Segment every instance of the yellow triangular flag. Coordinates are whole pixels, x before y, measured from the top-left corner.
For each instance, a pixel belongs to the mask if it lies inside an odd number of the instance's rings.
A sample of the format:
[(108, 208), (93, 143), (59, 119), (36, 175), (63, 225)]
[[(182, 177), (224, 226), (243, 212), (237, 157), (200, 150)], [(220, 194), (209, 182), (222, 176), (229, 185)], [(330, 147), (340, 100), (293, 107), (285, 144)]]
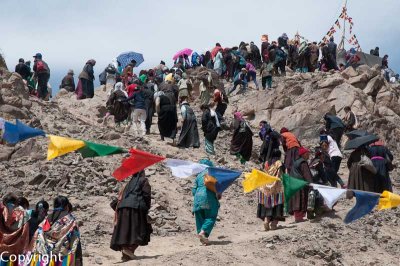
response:
[(50, 160), (62, 155), (66, 154), (79, 149), (85, 146), (85, 145), (84, 141), (67, 138), (51, 135), (49, 135), (50, 143), (49, 141), (47, 159)]
[(281, 179), (278, 178), (267, 174), (267, 173), (260, 171), (256, 169), (253, 169), (251, 173), (245, 173), (245, 179), (242, 183), (244, 191), (244, 193), (248, 193), (256, 189), (265, 185), (270, 184)]
[(394, 194), (388, 191), (384, 191), (381, 195), (381, 198), (379, 199), (378, 210), (388, 209), (396, 207), (400, 205), (400, 195)]

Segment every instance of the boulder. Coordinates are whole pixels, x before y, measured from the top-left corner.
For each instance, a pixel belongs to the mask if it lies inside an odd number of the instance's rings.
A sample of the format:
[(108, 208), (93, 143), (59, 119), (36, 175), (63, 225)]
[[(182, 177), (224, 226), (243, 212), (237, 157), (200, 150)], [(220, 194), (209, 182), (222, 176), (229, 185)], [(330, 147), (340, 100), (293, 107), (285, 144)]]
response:
[(367, 86), (365, 87), (363, 91), (368, 95), (373, 96), (371, 97), (376, 97), (379, 91), (382, 87), (384, 84), (384, 78), (381, 76), (376, 76), (368, 82)]
[(332, 77), (325, 79), (324, 79), (318, 82), (317, 84), (319, 88), (325, 88), (337, 86), (343, 83), (344, 81), (345, 80), (341, 77), (338, 77), (334, 76), (336, 77)]
[(369, 78), (367, 79), (371, 79), (380, 74), (380, 71), (375, 68), (372, 68), (367, 65), (360, 65), (357, 69), (357, 70), (360, 75), (367, 74), (365, 75)]
[(368, 74), (364, 73), (360, 75), (349, 79), (348, 82), (350, 84), (354, 86), (355, 87), (362, 89), (364, 88), (369, 80), (369, 78)]
[(8, 161), (11, 157), (12, 153), (13, 155), (14, 149), (13, 147), (7, 147), (3, 145), (2, 146), (0, 150), (0, 162), (3, 161)]
[(2, 117), (6, 119), (13, 119), (17, 118), (20, 119), (24, 119), (29, 118), (29, 113), (25, 110), (11, 105), (5, 104), (0, 106), (0, 117)]
[(345, 79), (349, 79), (357, 76), (360, 74), (351, 66), (345, 69), (345, 70), (341, 72), (341, 74)]

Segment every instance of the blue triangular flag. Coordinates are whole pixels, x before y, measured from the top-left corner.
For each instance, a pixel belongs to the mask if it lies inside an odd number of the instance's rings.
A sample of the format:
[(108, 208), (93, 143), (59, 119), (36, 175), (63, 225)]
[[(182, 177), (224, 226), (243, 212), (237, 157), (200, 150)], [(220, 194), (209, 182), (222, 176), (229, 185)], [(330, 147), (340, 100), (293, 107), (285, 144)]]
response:
[(208, 174), (213, 177), (217, 179), (216, 189), (218, 193), (221, 193), (227, 189), (242, 173), (242, 172), (235, 171), (221, 168), (211, 167), (209, 168), (208, 169)]
[(380, 195), (370, 193), (366, 192), (357, 191), (353, 191), (356, 198), (356, 203), (354, 207), (348, 212), (344, 220), (345, 223), (347, 224), (359, 219), (372, 211), (374, 207), (378, 204), (380, 196)]
[(17, 126), (9, 122), (5, 121), (4, 125), (4, 129), (3, 140), (9, 143), (13, 144), (18, 142), (19, 138), (19, 136)]
[(27, 139), (30, 138), (38, 136), (44, 136), (46, 135), (45, 132), (39, 129), (34, 128), (30, 127), (29, 126), (22, 123), (17, 119), (16, 121), (16, 125), (18, 129), (19, 137), (19, 141), (22, 141)]
[(22, 123), (18, 120), (16, 120), (16, 125), (13, 124), (8, 122), (5, 122), (4, 129), (4, 133), (3, 138), (7, 143), (14, 144), (27, 139), (30, 138), (38, 136), (45, 136), (45, 132), (39, 129), (32, 128)]

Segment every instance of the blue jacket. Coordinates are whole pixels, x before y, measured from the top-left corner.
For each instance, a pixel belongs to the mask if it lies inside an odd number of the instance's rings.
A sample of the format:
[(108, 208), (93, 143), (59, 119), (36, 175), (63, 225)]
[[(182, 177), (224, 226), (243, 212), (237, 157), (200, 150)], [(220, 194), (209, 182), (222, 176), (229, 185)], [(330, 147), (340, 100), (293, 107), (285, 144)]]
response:
[(130, 102), (134, 109), (142, 109), (146, 110), (145, 97), (145, 96), (142, 90), (140, 89), (138, 89), (134, 91), (134, 92), (126, 101)]

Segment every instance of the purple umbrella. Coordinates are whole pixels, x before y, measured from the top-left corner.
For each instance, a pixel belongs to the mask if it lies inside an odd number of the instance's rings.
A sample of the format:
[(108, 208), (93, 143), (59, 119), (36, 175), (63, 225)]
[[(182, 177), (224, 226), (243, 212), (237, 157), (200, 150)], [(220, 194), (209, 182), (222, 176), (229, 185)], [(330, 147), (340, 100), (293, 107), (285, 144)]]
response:
[(186, 49), (183, 49), (179, 51), (173, 56), (173, 60), (176, 60), (179, 56), (183, 55), (182, 56), (186, 55), (189, 56), (192, 54), (193, 50), (189, 48), (184, 48)]

